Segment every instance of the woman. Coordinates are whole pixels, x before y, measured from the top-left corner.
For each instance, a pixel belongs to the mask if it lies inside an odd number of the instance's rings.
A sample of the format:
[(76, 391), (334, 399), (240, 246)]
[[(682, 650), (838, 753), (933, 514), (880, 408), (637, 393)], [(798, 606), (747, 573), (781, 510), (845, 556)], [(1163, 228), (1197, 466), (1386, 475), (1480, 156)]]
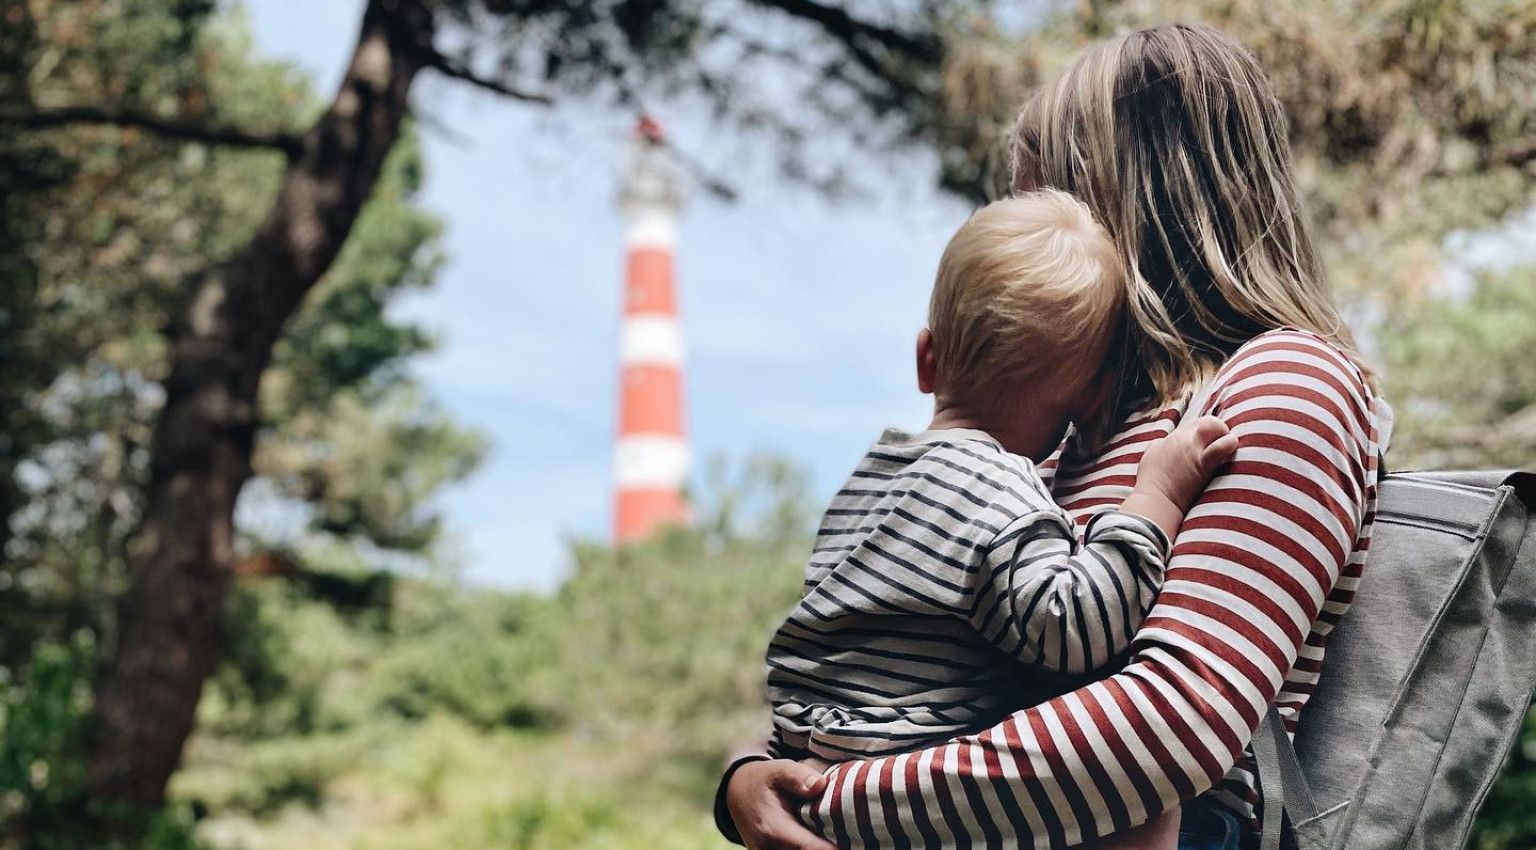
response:
[[(1126, 496), (1143, 448), (1185, 416), (1208, 411), (1226, 420), (1242, 446), (1191, 512), (1175, 543), (1164, 588), (1120, 673), (1009, 716), (987, 730), (926, 751), (840, 765), (824, 778), (809, 766), (761, 758), (737, 760), (722, 781), (716, 816), (724, 833), (754, 848), (825, 850), (828, 840), (867, 847), (1070, 846), (1125, 830), (1185, 804), (1182, 847), (1237, 847), (1239, 823), (1255, 829), (1253, 769), (1244, 749), (1269, 704), (1275, 705), (1292, 731), (1317, 679), (1328, 634), (1352, 601), (1369, 543), (1380, 455), (1392, 421), (1332, 302), (1299, 207), (1282, 111), (1262, 70), (1242, 45), (1209, 27), (1176, 25), (1149, 29), (1096, 45), (1024, 106), (1012, 141), (1014, 190), (1048, 186), (1072, 192), (1088, 204), (1114, 237), (1133, 282), (1120, 432), (1091, 457), (1067, 447), (1052, 485), (1054, 496), (1080, 522)], [(804, 800), (811, 831), (790, 813)]]

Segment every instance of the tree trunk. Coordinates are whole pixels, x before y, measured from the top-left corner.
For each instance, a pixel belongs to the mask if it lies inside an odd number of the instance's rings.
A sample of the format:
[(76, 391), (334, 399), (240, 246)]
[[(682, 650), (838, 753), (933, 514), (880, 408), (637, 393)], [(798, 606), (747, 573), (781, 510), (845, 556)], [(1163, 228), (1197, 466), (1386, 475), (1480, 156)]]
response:
[(146, 512), (133, 546), (131, 585), (121, 604), (117, 648), (98, 679), (94, 731), (88, 769), (89, 802), (129, 811), (159, 807), (191, 729), (203, 684), (221, 658), (224, 602), (232, 571), (235, 500), (251, 473), (259, 381), (287, 321), (337, 255), (378, 178), (383, 160), (398, 137), (413, 79), (430, 62), (433, 21), (423, 0), (370, 0), (347, 72), (330, 107), (305, 136), (302, 149), (287, 167), (275, 204), (249, 243), (227, 260), (197, 276), (187, 310), (173, 331), (172, 367), (154, 439)]

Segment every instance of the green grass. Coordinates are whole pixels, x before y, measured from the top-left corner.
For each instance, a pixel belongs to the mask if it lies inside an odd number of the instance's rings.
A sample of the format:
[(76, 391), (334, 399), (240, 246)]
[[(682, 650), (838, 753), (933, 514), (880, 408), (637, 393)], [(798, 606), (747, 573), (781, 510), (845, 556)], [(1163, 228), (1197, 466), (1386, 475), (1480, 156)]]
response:
[[(176, 796), (209, 805), (213, 812), (198, 824), (197, 837), (211, 846), (255, 850), (401, 850), (448, 847), (464, 850), (591, 850), (666, 847), (675, 850), (723, 846), (713, 829), (706, 799), (683, 792), (676, 783), (655, 780), (668, 749), (655, 741), (620, 747), (574, 734), (479, 728), (448, 715), (392, 727), (377, 726), (345, 736), (286, 743), (282, 748), (233, 753), (210, 741), (199, 740), (175, 785)], [(248, 805), (255, 799), (236, 790), (264, 782), (286, 788), (285, 774), (314, 784), (311, 791), (271, 804)]]

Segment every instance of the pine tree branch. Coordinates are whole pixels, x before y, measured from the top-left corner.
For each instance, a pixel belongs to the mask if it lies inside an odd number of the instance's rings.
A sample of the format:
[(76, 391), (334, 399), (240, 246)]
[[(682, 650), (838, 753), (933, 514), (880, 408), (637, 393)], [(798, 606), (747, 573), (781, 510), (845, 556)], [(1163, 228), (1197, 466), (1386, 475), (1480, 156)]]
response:
[(1531, 168), (1536, 162), (1536, 137), (1528, 137), (1517, 142), (1506, 145), (1495, 154), (1495, 161), (1500, 163), (1518, 168)]
[(445, 76), (465, 82), (498, 95), (526, 102), (549, 105), (554, 101), (548, 95), (520, 90), (502, 82), (477, 75), (472, 70), (441, 53), (434, 51), (428, 66)]
[(214, 122), (194, 121), (116, 107), (77, 105), (73, 106), (36, 106), (23, 111), (0, 110), (0, 124), (31, 129), (45, 129), (77, 124), (111, 125), (141, 129), (169, 139), (248, 149), (266, 149), (282, 151), (289, 159), (297, 158), (303, 149), (302, 135), (279, 131), (265, 132)]
[(811, 0), (750, 0), (753, 4), (816, 23), (828, 34), (842, 41), (850, 47), (859, 48), (862, 43), (874, 42), (888, 50), (923, 62), (935, 62), (943, 57), (942, 43), (933, 36), (910, 34), (894, 28), (861, 20), (850, 15), (846, 10)]

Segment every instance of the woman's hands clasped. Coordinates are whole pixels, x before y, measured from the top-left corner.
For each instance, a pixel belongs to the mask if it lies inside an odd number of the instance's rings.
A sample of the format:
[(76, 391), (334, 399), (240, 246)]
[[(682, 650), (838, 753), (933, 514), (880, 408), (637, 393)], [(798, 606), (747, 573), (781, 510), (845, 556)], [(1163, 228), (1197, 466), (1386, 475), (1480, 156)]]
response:
[(726, 790), (726, 806), (748, 850), (836, 850), (835, 845), (803, 826), (793, 814), (800, 804), (815, 798), (824, 790), (827, 779), (821, 771), (826, 765), (815, 760), (800, 762), (783, 759), (750, 762), (739, 767), (731, 777)]

